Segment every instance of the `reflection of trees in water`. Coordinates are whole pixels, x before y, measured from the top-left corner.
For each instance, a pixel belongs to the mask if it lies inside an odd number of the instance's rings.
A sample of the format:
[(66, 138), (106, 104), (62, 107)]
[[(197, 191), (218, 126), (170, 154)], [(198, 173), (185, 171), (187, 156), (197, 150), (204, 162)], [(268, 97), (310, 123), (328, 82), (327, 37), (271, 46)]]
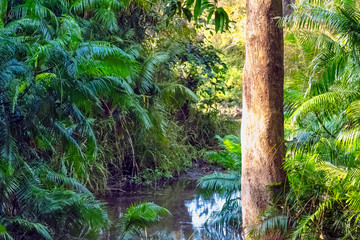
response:
[(172, 215), (163, 219), (159, 224), (149, 229), (149, 233), (153, 233), (157, 231), (168, 231), (175, 240), (185, 240), (189, 239), (196, 240), (218, 240), (228, 240), (240, 239), (239, 233), (226, 227), (222, 228), (212, 225), (205, 226), (208, 218), (215, 211), (220, 211), (225, 201), (225, 199), (216, 194), (208, 197), (204, 197), (196, 194), (196, 182), (192, 181), (179, 181), (170, 185), (159, 191), (153, 191), (149, 190), (141, 192), (124, 193), (120, 196), (111, 197), (107, 201), (109, 206), (110, 212), (114, 219), (118, 218), (123, 211), (133, 203), (145, 202), (153, 202), (168, 209)]
[[(232, 217), (241, 219), (241, 215), (239, 215), (239, 211), (240, 203), (239, 194), (234, 194), (230, 197), (231, 201), (227, 201), (226, 197), (222, 197), (218, 194), (214, 194), (210, 197), (204, 197), (200, 195), (196, 198), (192, 200), (185, 203), (187, 207), (189, 214), (192, 218), (192, 223), (194, 228), (198, 230), (193, 237), (194, 240), (203, 239), (222, 239), (227, 240), (242, 239), (240, 234), (238, 230), (238, 225), (236, 228), (224, 223), (223, 219), (221, 219), (222, 216), (228, 214)], [(226, 206), (230, 203), (232, 203), (232, 206)]]

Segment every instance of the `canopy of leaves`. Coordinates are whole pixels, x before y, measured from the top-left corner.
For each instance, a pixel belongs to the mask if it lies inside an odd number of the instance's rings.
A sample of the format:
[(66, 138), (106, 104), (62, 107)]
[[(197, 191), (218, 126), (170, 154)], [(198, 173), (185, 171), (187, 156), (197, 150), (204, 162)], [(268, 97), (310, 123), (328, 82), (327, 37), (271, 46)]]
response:
[[(90, 191), (105, 192), (110, 175), (115, 182), (124, 175), (136, 175), (147, 168), (151, 170), (157, 166), (160, 177), (168, 176), (191, 164), (192, 148), (187, 139), (178, 133), (184, 129), (177, 121), (176, 114), (184, 104), (197, 102), (198, 98), (193, 91), (179, 80), (175, 66), (182, 65), (187, 57), (199, 57), (198, 66), (206, 62), (209, 74), (221, 60), (202, 60), (208, 53), (192, 52), (191, 47), (204, 48), (201, 42), (192, 42), (194, 34), (187, 35), (182, 39), (176, 38), (177, 31), (175, 23), (171, 25), (170, 37), (162, 29), (161, 20), (170, 18), (163, 14), (167, 4), (160, 1), (64, 0), (0, 0), (0, 203), (0, 229), (1, 239), (97, 239), (109, 226), (109, 219), (103, 204), (96, 200)], [(154, 223), (159, 214), (166, 211), (156, 205), (144, 205), (145, 215), (129, 218), (128, 227), (138, 225), (143, 219)], [(199, 10), (197, 2), (194, 10), (198, 18), (202, 10), (213, 7), (216, 15), (215, 28), (221, 31), (225, 30), (229, 21), (226, 12), (209, 2)], [(194, 28), (186, 27), (182, 29), (195, 32)], [(216, 54), (208, 54), (216, 59)]]

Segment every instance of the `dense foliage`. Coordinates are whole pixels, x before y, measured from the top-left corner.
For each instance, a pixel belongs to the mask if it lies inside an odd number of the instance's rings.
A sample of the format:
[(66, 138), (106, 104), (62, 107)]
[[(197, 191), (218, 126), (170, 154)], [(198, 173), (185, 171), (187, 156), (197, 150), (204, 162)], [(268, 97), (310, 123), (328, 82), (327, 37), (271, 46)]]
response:
[(285, 113), (287, 117), (287, 125), (286, 130), (288, 151), (285, 166), (288, 175), (289, 187), (285, 197), (279, 198), (274, 195), (274, 204), (267, 209), (262, 218), (264, 223), (254, 229), (253, 234), (260, 238), (264, 234), (274, 234), (283, 239), (359, 239), (360, 198), (358, 145), (359, 141), (359, 73), (359, 61), (358, 57), (359, 45), (359, 37), (360, 7), (357, 1), (344, 1), (340, 0), (314, 1), (298, 1), (293, 7), (294, 13), (286, 17), (282, 21), (287, 31), (286, 36), (286, 98)]
[[(242, 225), (241, 214), (240, 192), (241, 188), (241, 153), (240, 138), (233, 135), (229, 135), (222, 138), (218, 137), (220, 147), (223, 149), (219, 151), (211, 151), (207, 152), (208, 157), (211, 162), (223, 166), (228, 172), (215, 172), (212, 174), (204, 176), (198, 180), (198, 186), (202, 195), (206, 197), (211, 196), (215, 193), (225, 198), (225, 202), (220, 211), (212, 213), (210, 217), (207, 221), (207, 225), (211, 226), (217, 230), (218, 235), (212, 237), (217, 238), (231, 238), (232, 234), (240, 231)], [(225, 229), (227, 234), (221, 235), (224, 231), (222, 230)]]
[[(166, 232), (148, 236), (145, 229), (170, 212), (151, 202), (131, 206), (116, 223), (111, 223), (104, 205), (93, 194), (103, 194), (110, 189), (122, 189), (130, 182), (151, 184), (165, 178), (171, 178), (190, 167), (193, 161), (202, 158), (225, 167), (228, 171), (214, 173), (200, 179), (198, 185), (204, 197), (216, 193), (227, 198), (221, 211), (213, 213), (207, 224), (219, 229), (230, 228), (238, 232), (241, 228), (241, 210), (239, 198), (241, 171), (241, 150), (239, 138), (230, 134), (238, 134), (238, 123), (232, 119), (241, 116), (241, 73), (244, 55), (244, 37), (245, 1), (228, 0), (223, 2), (198, 0), (180, 1), (72, 0), (0, 0), (0, 239), (97, 239), (106, 232), (112, 239), (170, 239)], [(281, 19), (278, 24), (285, 28), (285, 127), (287, 153), (284, 167), (288, 175), (287, 189), (278, 189), (278, 185), (268, 186), (273, 194), (273, 202), (260, 217), (262, 223), (252, 229), (253, 237), (261, 239), (267, 234), (282, 239), (359, 239), (360, 201), (360, 164), (359, 160), (360, 126), (359, 62), (360, 50), (360, 4), (353, 0), (299, 0), (293, 6), (293, 13)], [(218, 112), (227, 113), (231, 118), (220, 116)], [(227, 12), (237, 22), (232, 25)]]
[[(279, 189), (277, 185), (269, 186), (273, 196), (273, 202), (260, 217), (262, 223), (250, 230), (254, 239), (264, 239), (265, 235), (273, 239), (359, 239), (360, 200), (359, 150), (359, 59), (360, 7), (358, 1), (334, 0), (319, 1), (313, 0), (301, 0), (292, 5), (293, 13), (280, 20), (286, 31), (285, 39), (286, 59), (285, 97), (286, 135), (287, 154), (284, 167), (288, 176), (288, 188)], [(229, 181), (228, 174), (214, 174), (202, 178), (199, 183), (201, 187), (221, 191), (228, 189), (228, 198), (236, 188)], [(228, 223), (229, 217), (241, 213), (239, 206), (230, 206), (230, 212), (226, 204), (227, 218), (219, 218), (222, 224)], [(210, 156), (223, 164), (230, 162), (221, 152)], [(235, 160), (238, 158), (233, 156), (229, 160)]]
[[(96, 193), (104, 193), (109, 185), (119, 187), (124, 183), (124, 179), (130, 176), (140, 181), (151, 181), (170, 176), (191, 165), (193, 159), (198, 157), (196, 149), (210, 144), (221, 121), (214, 118), (212, 111), (201, 111), (194, 107), (198, 97), (194, 92), (207, 81), (204, 74), (216, 78), (226, 70), (226, 66), (219, 57), (215, 49), (199, 39), (190, 14), (200, 21), (202, 12), (207, 11), (208, 23), (214, 17), (215, 31), (223, 31), (228, 28), (229, 20), (225, 11), (214, 2), (192, 1), (173, 7), (172, 2), (160, 1), (75, 0), (71, 1), (55, 0), (0, 0), (0, 123), (0, 211), (1, 237), (7, 239), (97, 239), (110, 225), (106, 210), (88, 189)], [(207, 125), (199, 125), (201, 120), (209, 121)], [(194, 124), (195, 128), (186, 128), (186, 124)], [(184, 67), (191, 63), (191, 68)]]

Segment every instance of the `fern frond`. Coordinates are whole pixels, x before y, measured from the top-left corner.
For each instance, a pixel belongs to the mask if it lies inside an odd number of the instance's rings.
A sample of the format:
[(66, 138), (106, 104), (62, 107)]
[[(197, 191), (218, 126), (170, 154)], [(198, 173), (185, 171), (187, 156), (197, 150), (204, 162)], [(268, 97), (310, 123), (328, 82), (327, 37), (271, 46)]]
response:
[(199, 188), (212, 191), (215, 192), (224, 192), (222, 191), (231, 192), (236, 192), (240, 190), (241, 189), (240, 182), (240, 176), (235, 174), (229, 174), (225, 173), (215, 172), (215, 173), (205, 176), (199, 179), (197, 184)]

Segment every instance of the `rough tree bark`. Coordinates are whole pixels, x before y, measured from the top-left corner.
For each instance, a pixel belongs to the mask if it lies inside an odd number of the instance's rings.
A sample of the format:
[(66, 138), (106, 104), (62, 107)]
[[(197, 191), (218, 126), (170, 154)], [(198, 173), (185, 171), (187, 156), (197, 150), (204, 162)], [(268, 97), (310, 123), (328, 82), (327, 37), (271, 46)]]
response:
[(293, 12), (293, 8), (289, 5), (291, 4), (295, 4), (295, 0), (283, 0), (283, 16), (287, 16), (291, 14)]
[(242, 146), (242, 176), (241, 183), (242, 189), (241, 193), (244, 229), (246, 235), (250, 227), (257, 224), (259, 215), (266, 207), (270, 199), (270, 195), (266, 188), (269, 184), (281, 182), (285, 181), (285, 174), (282, 167), (284, 155), (284, 143), (283, 145), (284, 131), (283, 98), (284, 68), (284, 60), (283, 31), (276, 25), (277, 21), (275, 17), (282, 16), (282, 0), (247, 0), (246, 46), (246, 58), (243, 83), (243, 112), (241, 136)]

